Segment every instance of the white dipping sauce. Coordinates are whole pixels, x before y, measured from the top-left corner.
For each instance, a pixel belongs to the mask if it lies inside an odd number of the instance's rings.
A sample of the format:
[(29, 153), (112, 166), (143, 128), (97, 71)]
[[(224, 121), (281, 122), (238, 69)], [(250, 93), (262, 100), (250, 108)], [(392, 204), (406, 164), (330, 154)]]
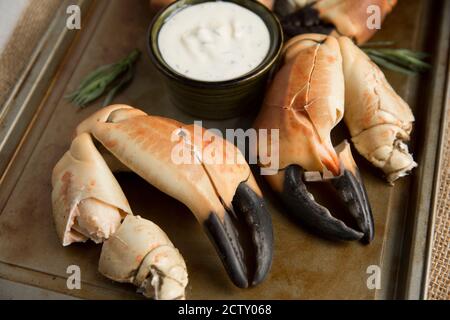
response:
[(233, 3), (216, 1), (217, 2), (207, 2), (191, 6), (181, 10), (173, 15), (163, 24), (158, 37), (158, 46), (164, 60), (173, 70), (189, 78), (209, 82), (230, 80), (246, 74), (257, 67), (267, 55), (270, 47), (270, 36), (267, 26), (259, 16), (247, 9)]

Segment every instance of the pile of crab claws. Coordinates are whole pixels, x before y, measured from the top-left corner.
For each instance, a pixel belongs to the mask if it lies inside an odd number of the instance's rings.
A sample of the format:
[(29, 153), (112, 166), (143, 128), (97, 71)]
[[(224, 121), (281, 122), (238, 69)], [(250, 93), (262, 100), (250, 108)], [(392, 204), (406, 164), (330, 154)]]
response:
[[(271, 218), (263, 200), (251, 187), (246, 181), (240, 183), (233, 198), (232, 204), (233, 208), (220, 219), (219, 215), (211, 213), (204, 223), (207, 234), (214, 245), (230, 278), (235, 285), (240, 288), (245, 288), (259, 284), (265, 279), (271, 267), (272, 259), (273, 235)], [(247, 227), (251, 230), (252, 241), (255, 251), (255, 270), (249, 271), (244, 260), (244, 251), (239, 240), (238, 232), (232, 220), (232, 216), (236, 216), (236, 218), (243, 218)]]
[[(360, 240), (365, 243), (369, 243), (373, 240), (374, 234), (374, 226), (372, 214), (365, 188), (358, 169), (352, 157), (349, 144), (345, 141), (335, 149), (339, 154), (341, 172), (337, 177), (325, 169), (323, 173), (317, 172), (309, 172), (297, 165), (291, 165), (285, 169), (282, 197), (283, 201), (289, 208), (296, 218), (311, 228), (330, 238), (349, 241), (356, 240)], [(329, 210), (325, 207), (316, 202), (313, 196), (308, 190), (305, 182), (313, 182), (325, 182), (329, 183), (340, 199), (344, 202), (353, 218), (355, 219), (359, 230), (356, 230), (348, 226), (342, 221), (332, 216)]]

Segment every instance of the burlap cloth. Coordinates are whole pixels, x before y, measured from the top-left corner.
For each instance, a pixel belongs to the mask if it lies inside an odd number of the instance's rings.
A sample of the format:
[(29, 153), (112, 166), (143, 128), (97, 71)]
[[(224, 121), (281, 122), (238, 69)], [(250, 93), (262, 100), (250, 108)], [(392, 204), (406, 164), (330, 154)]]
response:
[(47, 30), (48, 26), (52, 19), (54, 14), (61, 3), (61, 0), (33, 0), (28, 7), (24, 10), (20, 19), (4, 49), (0, 54), (0, 106), (2, 106), (10, 90), (17, 80), (23, 70), (27, 66), (28, 59), (41, 38), (42, 34)]
[[(53, 14), (61, 3), (59, 0), (34, 0), (30, 6), (24, 11), (20, 21), (6, 46), (4, 51), (0, 55), (0, 105), (2, 105), (9, 91), (16, 81), (20, 74), (26, 64), (28, 58), (39, 41), (40, 37), (47, 28), (53, 16)], [(450, 120), (446, 128), (443, 165), (443, 169), (438, 196), (438, 206), (434, 236), (434, 242), (432, 251), (431, 270), (429, 277), (428, 292), (428, 299), (443, 299), (450, 300)]]
[(450, 300), (450, 110), (447, 110), (448, 116), (447, 115), (448, 122), (447, 123), (444, 144), (441, 181), (439, 188), (434, 235), (434, 239), (431, 262), (431, 268), (429, 276), (428, 293), (428, 299), (441, 299)]

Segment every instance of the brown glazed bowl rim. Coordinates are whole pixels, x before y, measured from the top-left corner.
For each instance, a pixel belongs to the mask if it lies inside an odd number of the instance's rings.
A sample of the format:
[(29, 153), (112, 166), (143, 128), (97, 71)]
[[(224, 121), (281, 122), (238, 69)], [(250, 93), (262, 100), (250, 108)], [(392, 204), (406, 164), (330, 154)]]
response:
[[(157, 39), (152, 42), (152, 35), (157, 22), (165, 15), (169, 12), (167, 19), (168, 19), (179, 11), (193, 5), (208, 2), (215, 2), (219, 0), (178, 0), (159, 11), (153, 19), (149, 27), (146, 40), (149, 54), (152, 61), (159, 71), (168, 77), (178, 82), (194, 87), (212, 89), (221, 89), (245, 84), (257, 79), (261, 76), (268, 72), (277, 60), (281, 53), (283, 46), (283, 33), (281, 25), (278, 19), (274, 13), (264, 5), (257, 1), (248, 0), (248, 5), (246, 6), (239, 2), (240, 0), (220, 0), (225, 2), (231, 2), (241, 6), (251, 11), (259, 16), (270, 29), (266, 18), (269, 16), (276, 28), (275, 32), (276, 36), (274, 38), (271, 32), (271, 41), (268, 54), (264, 59), (256, 68), (241, 76), (229, 80), (221, 81), (202, 81), (189, 78), (173, 70), (163, 59), (159, 51)], [(265, 11), (267, 15), (265, 17), (256, 12), (255, 7), (259, 7), (260, 10)], [(157, 30), (157, 37), (160, 30)], [(158, 55), (155, 51), (158, 51)]]

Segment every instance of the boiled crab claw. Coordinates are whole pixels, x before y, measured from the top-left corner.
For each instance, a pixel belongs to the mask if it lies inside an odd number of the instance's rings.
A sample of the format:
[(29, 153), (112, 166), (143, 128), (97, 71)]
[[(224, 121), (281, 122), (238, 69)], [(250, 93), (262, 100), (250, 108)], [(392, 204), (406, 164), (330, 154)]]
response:
[(291, 37), (299, 34), (316, 33), (327, 34), (338, 37), (341, 35), (346, 36), (354, 40), (357, 44), (361, 44), (370, 39), (379, 28), (370, 26), (372, 21), (381, 24), (397, 3), (397, 0), (279, 0), (275, 2), (274, 10), (281, 18), (281, 22), (286, 36)]
[[(158, 189), (185, 204), (193, 213), (212, 241), (228, 273), (235, 285), (243, 288), (260, 283), (268, 273), (271, 265), (273, 240), (271, 219), (264, 203), (261, 192), (243, 156), (235, 146), (218, 136), (197, 126), (183, 124), (171, 119), (148, 115), (142, 111), (125, 105), (113, 105), (100, 110), (77, 126), (76, 137), (92, 137), (108, 152), (108, 156), (99, 156), (98, 161), (115, 191), (112, 192), (103, 185), (108, 198), (96, 195), (90, 196), (119, 209), (119, 213), (132, 213), (117, 183), (105, 163), (105, 159), (117, 159), (123, 166), (110, 165), (110, 168), (124, 167), (137, 174)], [(65, 245), (69, 242), (87, 240), (92, 232), (84, 232), (81, 237), (78, 219), (67, 219), (68, 208), (66, 195), (67, 186), (59, 183), (66, 172), (54, 176), (54, 210), (55, 220), (60, 227), (60, 235)], [(247, 226), (253, 243), (256, 269), (248, 272), (242, 247), (235, 225), (234, 220), (242, 221)], [(79, 207), (78, 199), (85, 199), (84, 193), (91, 190), (91, 177), (84, 175), (72, 179), (68, 190), (73, 190), (73, 201), (69, 201), (72, 207)], [(115, 234), (119, 223), (107, 228), (112, 232), (103, 232), (99, 242)], [(71, 175), (80, 175), (79, 170), (75, 167), (69, 170)], [(88, 156), (98, 155), (97, 149), (88, 151)], [(98, 223), (94, 224), (94, 230), (98, 230)], [(76, 181), (76, 189), (70, 186)]]
[(185, 299), (185, 288), (188, 282), (186, 267), (184, 260), (167, 236), (158, 226), (150, 221), (137, 216), (128, 215), (115, 233), (109, 239), (104, 242), (99, 262), (99, 272), (113, 280), (119, 282), (135, 284), (146, 297), (161, 300), (178, 300)]
[(407, 143), (410, 139), (411, 132), (413, 128), (414, 116), (409, 106), (394, 90), (376, 64), (372, 62), (368, 56), (347, 37), (339, 37), (339, 42), (343, 59), (343, 69), (345, 80), (345, 92), (346, 103), (344, 120), (348, 128), (356, 150), (376, 167), (382, 170), (388, 182), (393, 184), (395, 180), (407, 175), (417, 164), (409, 150)]
[(73, 140), (69, 151), (65, 153), (53, 169), (52, 178), (52, 195), (53, 215), (57, 233), (64, 247), (76, 242), (84, 242), (89, 239), (100, 244), (118, 229), (124, 217), (132, 212), (127, 200), (120, 186), (95, 146), (90, 135), (86, 134), (80, 134)]
[[(158, 299), (179, 299), (184, 298), (184, 293), (187, 283), (187, 272), (185, 262), (180, 254), (161, 229), (148, 220), (133, 216), (127, 200), (120, 186), (95, 146), (90, 134), (84, 133), (77, 136), (73, 141), (69, 151), (65, 153), (53, 170), (52, 179), (53, 190), (52, 194), (53, 214), (57, 233), (63, 245), (67, 246), (75, 242), (84, 242), (90, 239), (97, 243), (106, 241), (103, 247), (100, 262), (100, 272), (111, 279), (122, 282), (131, 282), (144, 289), (144, 294)], [(120, 270), (127, 269), (127, 277), (120, 277)], [(158, 261), (152, 258), (158, 253)], [(165, 271), (156, 274), (156, 269)], [(124, 241), (114, 240), (119, 238)]]
[[(279, 129), (279, 139), (266, 144), (258, 143), (259, 154), (268, 154), (279, 153), (279, 170), (265, 176), (273, 189), (279, 193), (289, 212), (306, 224), (328, 236), (343, 240), (353, 240), (362, 239), (367, 242), (373, 239), (374, 231), (372, 215), (366, 192), (360, 174), (351, 154), (350, 146), (345, 142), (334, 149), (330, 137), (331, 131), (344, 115), (344, 81), (342, 69), (342, 59), (337, 38), (314, 34), (294, 38), (286, 44), (283, 63), (270, 86), (261, 110), (253, 126), (258, 129)], [(343, 200), (357, 223), (359, 230), (355, 230), (331, 215), (329, 210), (318, 204), (307, 190), (305, 181), (315, 181), (330, 182), (339, 197)]]

